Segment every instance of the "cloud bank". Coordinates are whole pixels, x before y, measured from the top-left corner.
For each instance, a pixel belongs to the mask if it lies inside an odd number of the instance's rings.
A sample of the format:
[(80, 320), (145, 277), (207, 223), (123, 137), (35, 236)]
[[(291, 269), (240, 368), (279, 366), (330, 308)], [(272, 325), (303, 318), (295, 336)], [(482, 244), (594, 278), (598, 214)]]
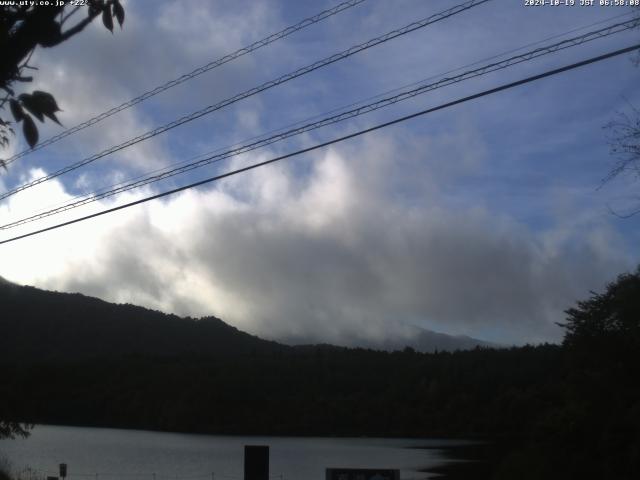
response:
[[(404, 333), (408, 324), (505, 343), (552, 341), (560, 339), (563, 310), (632, 265), (615, 233), (604, 223), (566, 222), (538, 232), (508, 215), (486, 209), (481, 203), (457, 202), (443, 186), (452, 173), (439, 161), (438, 150), (453, 143), (468, 144), (469, 134), (462, 129), (457, 134), (425, 143), (405, 134), (403, 139), (379, 136), (231, 178), (210, 188), (191, 191), (0, 248), (2, 275), (10, 280), (56, 290), (80, 292), (116, 302), (130, 302), (184, 315), (215, 315), (240, 328), (268, 338), (300, 337), (339, 343), (345, 339), (379, 339)], [(0, 210), (3, 217), (37, 206), (38, 199), (64, 200), (70, 196), (58, 181), (43, 185), (40, 190), (13, 197)], [(482, 169), (483, 158), (460, 151), (454, 168)], [(152, 192), (148, 190), (127, 196), (128, 201)], [(102, 209), (112, 204), (104, 202), (94, 208)], [(403, 182), (402, 195), (394, 186)]]

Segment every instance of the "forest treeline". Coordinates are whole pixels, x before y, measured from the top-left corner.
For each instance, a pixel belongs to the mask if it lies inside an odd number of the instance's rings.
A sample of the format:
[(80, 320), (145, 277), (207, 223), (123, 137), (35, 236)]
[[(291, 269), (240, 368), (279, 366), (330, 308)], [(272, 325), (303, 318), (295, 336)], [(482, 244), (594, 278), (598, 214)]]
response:
[[(98, 352), (54, 352), (48, 345), (39, 356), (37, 346), (15, 348), (10, 355), (0, 354), (0, 418), (26, 422), (210, 433), (284, 435), (352, 435), (428, 437), (439, 436), (489, 439), (507, 447), (492, 473), (493, 478), (640, 478), (640, 271), (620, 276), (603, 294), (596, 294), (567, 311), (565, 342), (561, 345), (546, 345), (423, 354), (410, 350), (387, 352), (326, 346), (287, 347), (246, 335), (216, 319), (209, 319), (221, 342), (234, 348), (202, 348), (196, 339), (202, 331), (193, 332), (192, 347), (160, 352), (142, 344), (136, 352), (136, 330), (117, 332), (126, 348), (111, 347)], [(63, 295), (22, 287), (2, 286), (2, 304), (7, 305), (23, 292), (33, 295)], [(40, 301), (36, 306), (45, 318), (58, 315)], [(97, 311), (86, 306), (85, 323), (97, 322)], [(32, 331), (33, 337), (52, 342), (63, 340)], [(188, 340), (191, 336), (174, 331), (170, 340)], [(3, 330), (21, 314), (12, 310), (13, 320), (2, 319)], [(70, 306), (66, 316), (76, 318), (78, 312)], [(172, 316), (169, 323), (185, 321)], [(79, 296), (80, 304), (88, 298)]]

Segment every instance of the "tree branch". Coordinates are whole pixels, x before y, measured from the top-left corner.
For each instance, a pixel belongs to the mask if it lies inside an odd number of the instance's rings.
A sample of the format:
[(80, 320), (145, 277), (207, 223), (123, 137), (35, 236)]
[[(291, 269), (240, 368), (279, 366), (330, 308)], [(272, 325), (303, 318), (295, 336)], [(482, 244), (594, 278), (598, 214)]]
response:
[(60, 24), (61, 26), (82, 7), (78, 6), (76, 6), (75, 8), (61, 19)]
[(101, 13), (100, 12), (96, 13), (90, 13), (89, 16), (68, 30), (60, 34), (59, 40), (48, 46), (54, 46), (66, 40), (79, 33), (97, 17)]

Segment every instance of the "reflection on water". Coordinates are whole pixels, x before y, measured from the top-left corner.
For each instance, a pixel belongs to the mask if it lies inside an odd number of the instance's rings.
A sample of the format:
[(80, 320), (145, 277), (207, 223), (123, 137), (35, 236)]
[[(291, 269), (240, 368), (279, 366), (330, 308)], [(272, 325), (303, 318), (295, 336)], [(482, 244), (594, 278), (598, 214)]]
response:
[(429, 478), (427, 474), (418, 471), (444, 462), (443, 453), (432, 449), (406, 448), (450, 445), (458, 442), (430, 439), (315, 438), (218, 436), (106, 429), (47, 426), (37, 426), (28, 439), (0, 440), (0, 456), (9, 460), (15, 473), (29, 467), (42, 476), (58, 474), (58, 463), (68, 463), (68, 480), (198, 480), (243, 478), (243, 445), (270, 445), (270, 471), (274, 478), (309, 480), (323, 480), (326, 467), (375, 468), (401, 469), (401, 479)]

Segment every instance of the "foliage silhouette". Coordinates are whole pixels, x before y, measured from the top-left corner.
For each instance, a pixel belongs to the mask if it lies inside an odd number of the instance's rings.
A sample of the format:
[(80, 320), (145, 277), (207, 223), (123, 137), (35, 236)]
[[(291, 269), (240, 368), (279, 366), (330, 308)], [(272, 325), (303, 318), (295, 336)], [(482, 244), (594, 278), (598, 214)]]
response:
[[(0, 8), (0, 50), (3, 54), (0, 58), (0, 89), (4, 90), (5, 96), (0, 101), (0, 109), (5, 110), (8, 103), (15, 124), (22, 124), (22, 132), (30, 147), (34, 147), (38, 141), (38, 129), (32, 116), (43, 122), (47, 118), (59, 124), (56, 114), (60, 110), (53, 96), (46, 92), (36, 90), (31, 93), (16, 94), (15, 83), (31, 82), (33, 78), (24, 74), (25, 70), (36, 69), (29, 64), (32, 53), (37, 47), (50, 48), (58, 45), (78, 34), (97, 17), (101, 15), (103, 26), (113, 32), (113, 17), (122, 28), (125, 16), (124, 10), (119, 0), (88, 0), (85, 7), (65, 5), (56, 5), (52, 2), (48, 5), (37, 5), (38, 2), (16, 2), (12, 5), (3, 4)], [(5, 147), (9, 145), (10, 137), (16, 133), (8, 118), (0, 117), (0, 143)], [(71, 26), (65, 25), (75, 14), (84, 9), (87, 13), (86, 17)], [(0, 160), (0, 164), (6, 169), (4, 161)]]
[[(640, 180), (640, 110), (633, 105), (629, 105), (630, 112), (618, 112), (615, 118), (603, 127), (608, 131), (609, 139), (610, 154), (618, 159), (604, 179), (603, 184), (608, 182), (623, 174), (631, 174)], [(630, 212), (622, 214), (614, 211), (610, 209), (611, 213), (622, 218), (628, 218), (640, 213), (640, 209), (636, 205)], [(640, 67), (640, 50), (638, 50), (632, 60), (636, 67)], [(640, 6), (633, 7), (637, 14), (640, 14)]]

